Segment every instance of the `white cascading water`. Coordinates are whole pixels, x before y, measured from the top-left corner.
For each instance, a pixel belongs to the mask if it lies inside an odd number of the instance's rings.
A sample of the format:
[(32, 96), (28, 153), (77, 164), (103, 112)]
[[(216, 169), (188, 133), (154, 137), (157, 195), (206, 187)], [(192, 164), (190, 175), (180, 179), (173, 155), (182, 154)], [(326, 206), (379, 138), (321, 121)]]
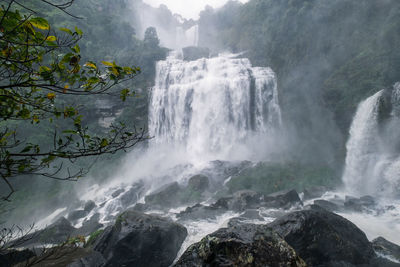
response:
[(361, 195), (370, 195), (388, 198), (395, 198), (399, 197), (400, 183), (400, 156), (395, 147), (394, 140), (398, 137), (392, 138), (393, 134), (388, 135), (387, 133), (383, 136), (385, 127), (392, 125), (391, 132), (398, 132), (398, 108), (400, 97), (400, 82), (394, 86), (391, 97), (392, 112), (388, 121), (383, 125), (379, 125), (379, 111), (381, 98), (383, 97), (384, 89), (365, 100), (359, 105), (350, 130), (350, 137), (346, 147), (347, 149), (346, 165), (343, 180), (347, 189), (351, 192)]
[(243, 153), (237, 149), (256, 133), (261, 133), (266, 136), (280, 125), (281, 119), (275, 74), (270, 68), (253, 68), (249, 60), (244, 58), (236, 58), (232, 55), (221, 55), (217, 57), (208, 59), (204, 58), (194, 61), (187, 62), (180, 59), (179, 53), (174, 52), (164, 61), (157, 62), (157, 75), (150, 105), (149, 124), (150, 133), (156, 137), (154, 143), (159, 144), (170, 144), (183, 145), (190, 157), (208, 159), (231, 159), (235, 153)]
[(360, 104), (358, 108), (350, 129), (350, 137), (346, 145), (347, 151), (345, 172), (343, 178), (346, 188), (355, 193), (370, 194), (371, 189), (374, 190), (372, 185), (376, 181), (371, 181), (369, 177), (372, 173), (379, 155), (377, 140), (378, 136), (378, 112), (379, 100), (384, 90), (382, 90), (367, 99)]

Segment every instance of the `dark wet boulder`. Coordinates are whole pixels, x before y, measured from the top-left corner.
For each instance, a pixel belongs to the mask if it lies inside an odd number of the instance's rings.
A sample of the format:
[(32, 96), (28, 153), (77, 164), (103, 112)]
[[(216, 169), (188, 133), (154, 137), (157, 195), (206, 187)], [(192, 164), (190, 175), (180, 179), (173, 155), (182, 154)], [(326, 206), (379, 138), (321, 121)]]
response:
[[(367, 264), (375, 257), (375, 253), (365, 234), (351, 222), (340, 216), (322, 209), (318, 210), (311, 209), (291, 213), (280, 218), (269, 224), (269, 226), (287, 241), (296, 251), (301, 258), (305, 260), (308, 265), (313, 266), (343, 266)], [(345, 262), (347, 265), (337, 265)]]
[(324, 186), (314, 186), (304, 189), (303, 194), (303, 201), (322, 197), (328, 190), (328, 188)]
[(144, 266), (148, 267), (155, 266), (167, 266), (171, 265), (187, 235), (186, 228), (176, 223), (164, 218), (158, 216), (148, 215), (131, 210), (129, 210), (119, 215), (114, 226), (107, 227), (95, 242), (94, 246), (94, 250), (100, 252), (106, 260), (106, 266)]
[(9, 249), (11, 250), (7, 250), (0, 252), (0, 267), (6, 267), (13, 266), (19, 263), (25, 262), (36, 255), (33, 251), (27, 249), (23, 250), (15, 250)]
[(335, 211), (339, 211), (340, 209), (340, 207), (336, 204), (332, 202), (325, 200), (314, 200), (314, 205), (316, 205), (323, 208), (328, 211), (332, 212)]
[(68, 215), (68, 220), (72, 221), (73, 222), (77, 221), (78, 220), (83, 218), (88, 215), (88, 212), (84, 210), (75, 210), (71, 212)]
[(103, 227), (103, 224), (99, 223), (100, 218), (100, 214), (98, 213), (96, 213), (87, 220), (85, 220), (82, 224), (82, 226), (74, 231), (73, 236), (77, 236), (79, 235), (83, 236), (87, 236), (94, 232), (95, 231)]
[(303, 205), (302, 204), (302, 202), (296, 190), (291, 190), (287, 191), (282, 191), (271, 194), (268, 195), (264, 197), (264, 201), (263, 205), (264, 207), (273, 208), (278, 208), (287, 209), (293, 206)]
[(141, 182), (137, 182), (125, 192), (120, 196), (120, 200), (123, 207), (128, 207), (136, 203), (142, 196), (144, 192), (144, 184)]
[(117, 190), (113, 192), (111, 196), (114, 198), (115, 198), (122, 194), (125, 190), (121, 188), (122, 189), (117, 189)]
[(186, 61), (193, 61), (202, 58), (209, 58), (210, 54), (210, 52), (209, 48), (204, 47), (200, 47), (190, 46), (182, 49), (183, 55), (183, 59)]
[(57, 221), (45, 228), (32, 233), (24, 237), (13, 242), (13, 243), (18, 244), (19, 247), (24, 247), (39, 246), (45, 244), (58, 244), (62, 243), (66, 241), (71, 237), (76, 230), (66, 218), (62, 217), (57, 220)]
[(91, 200), (90, 200), (86, 202), (84, 206), (84, 211), (86, 211), (88, 213), (93, 210), (96, 206), (95, 202)]
[(372, 242), (373, 247), (376, 252), (385, 256), (391, 258), (400, 262), (400, 246), (393, 243), (387, 240), (382, 237), (375, 238)]
[(294, 266), (306, 266), (304, 262), (296, 253), (291, 246), (268, 227), (264, 225), (244, 224), (236, 223), (227, 228), (223, 228), (205, 237), (199, 242), (192, 245), (187, 249), (174, 266), (196, 267), (205, 266)]
[(105, 262), (101, 255), (99, 253), (87, 248), (82, 248), (78, 246), (67, 244), (63, 244), (65, 245), (49, 248), (45, 250), (41, 249), (37, 249), (38, 251), (37, 255), (31, 258), (27, 261), (14, 267), (18, 267), (33, 266), (36, 267), (53, 266), (57, 267), (61, 266), (72, 267), (103, 267)]
[(201, 175), (196, 175), (190, 178), (188, 182), (188, 189), (191, 190), (198, 192), (202, 192), (206, 191), (209, 187), (209, 179), (207, 176), (203, 175), (199, 174)]
[(177, 182), (173, 182), (162, 187), (154, 192), (150, 194), (145, 197), (145, 203), (152, 206), (165, 207), (170, 207), (175, 205), (180, 202), (180, 194), (181, 188)]
[(356, 198), (348, 196), (346, 196), (344, 204), (345, 208), (352, 211), (356, 211), (360, 212), (367, 208), (371, 208), (375, 206), (376, 204), (375, 199), (371, 196), (364, 196), (360, 198)]
[(259, 208), (261, 205), (262, 200), (263, 202), (263, 195), (254, 191), (250, 190), (242, 190), (234, 193), (233, 195), (221, 198), (216, 201), (212, 206), (216, 208), (220, 208), (229, 210), (238, 211), (243, 211), (247, 209), (252, 209)]
[(196, 205), (189, 207), (188, 207), (183, 211), (176, 215), (179, 220), (189, 220), (208, 219), (215, 219), (216, 217), (217, 216), (226, 211), (225, 209), (211, 206), (207, 206), (200, 204), (196, 204)]
[(92, 251), (83, 257), (75, 260), (71, 263), (66, 266), (68, 267), (101, 267), (105, 266), (106, 262), (104, 258), (100, 253), (95, 251)]

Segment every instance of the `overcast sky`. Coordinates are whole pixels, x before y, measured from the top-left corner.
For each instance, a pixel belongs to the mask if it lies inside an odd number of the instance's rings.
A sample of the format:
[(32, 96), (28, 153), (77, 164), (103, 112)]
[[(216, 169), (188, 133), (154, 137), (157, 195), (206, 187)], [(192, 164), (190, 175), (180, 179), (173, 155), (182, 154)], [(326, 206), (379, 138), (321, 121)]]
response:
[[(200, 11), (203, 10), (206, 5), (209, 5), (215, 8), (219, 7), (229, 1), (227, 0), (144, 0), (144, 2), (149, 4), (157, 8), (160, 4), (165, 4), (173, 13), (177, 13), (181, 15), (186, 18), (192, 18), (197, 19)], [(242, 2), (246, 2), (249, 0), (239, 0)]]

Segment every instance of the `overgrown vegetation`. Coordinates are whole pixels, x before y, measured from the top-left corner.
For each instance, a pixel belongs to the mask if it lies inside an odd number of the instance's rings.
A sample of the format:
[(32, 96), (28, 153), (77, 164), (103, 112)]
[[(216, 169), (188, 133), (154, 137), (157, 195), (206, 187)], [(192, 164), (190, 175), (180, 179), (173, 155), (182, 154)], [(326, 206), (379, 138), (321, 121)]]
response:
[(329, 167), (313, 166), (301, 165), (303, 164), (286, 162), (287, 163), (258, 163), (256, 166), (245, 169), (237, 175), (233, 176), (227, 185), (231, 194), (232, 193), (241, 190), (252, 190), (260, 193), (267, 194), (283, 190), (297, 189), (301, 193), (305, 188), (313, 186), (320, 186), (320, 185), (333, 188), (341, 184), (340, 175)]
[(284, 120), (290, 125), (287, 130), (295, 141), (291, 144), (296, 160), (342, 164), (345, 153), (344, 144), (346, 140), (350, 123), (359, 102), (380, 89), (391, 86), (400, 79), (400, 38), (398, 33), (400, 28), (400, 2), (395, 0), (322, 0), (318, 1), (306, 0), (251, 0), (243, 5), (236, 1), (230, 1), (226, 6), (219, 10), (208, 9), (202, 13), (200, 20), (200, 46), (215, 44), (210, 47), (216, 50), (230, 49), (235, 52), (245, 51), (252, 63), (259, 66), (269, 66), (277, 73), (281, 104)]

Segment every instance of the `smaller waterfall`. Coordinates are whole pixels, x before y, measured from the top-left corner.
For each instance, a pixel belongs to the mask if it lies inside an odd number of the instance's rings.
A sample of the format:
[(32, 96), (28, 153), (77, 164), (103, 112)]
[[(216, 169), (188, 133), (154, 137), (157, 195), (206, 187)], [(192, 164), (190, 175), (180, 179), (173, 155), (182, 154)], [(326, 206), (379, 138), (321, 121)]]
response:
[[(346, 165), (343, 177), (343, 181), (347, 189), (353, 193), (363, 195), (367, 194), (372, 195), (391, 198), (400, 196), (400, 152), (398, 148), (400, 125), (398, 116), (400, 100), (400, 83), (395, 85), (390, 93), (390, 107), (385, 107), (383, 101), (385, 90), (381, 90), (361, 103), (358, 108), (350, 129), (350, 136), (346, 146), (347, 150)], [(386, 121), (381, 121), (380, 115), (384, 109), (392, 109)]]

